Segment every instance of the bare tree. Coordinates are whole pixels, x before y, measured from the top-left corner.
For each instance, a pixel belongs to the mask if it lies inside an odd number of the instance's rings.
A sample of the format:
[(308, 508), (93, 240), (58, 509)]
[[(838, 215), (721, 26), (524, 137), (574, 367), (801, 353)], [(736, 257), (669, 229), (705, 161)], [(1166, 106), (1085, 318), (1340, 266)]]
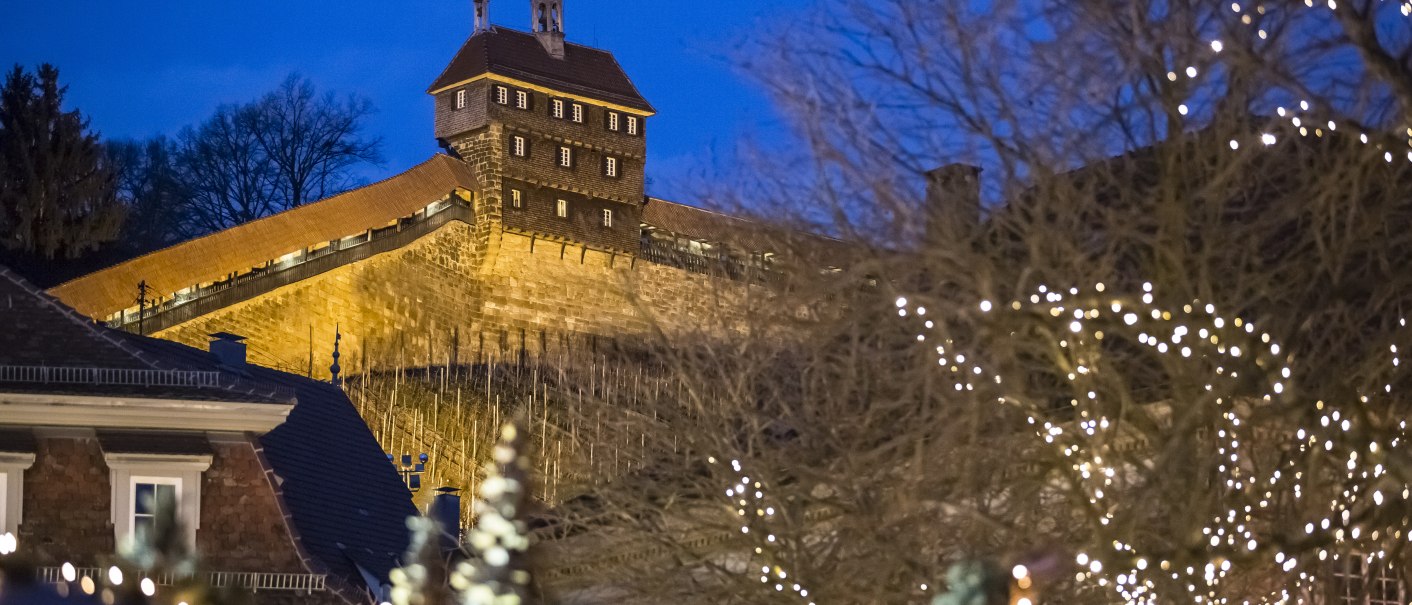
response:
[(363, 163), (380, 163), (380, 140), (365, 138), (361, 132), (364, 121), (373, 110), (369, 101), (354, 95), (341, 100), (330, 93), (319, 97), (311, 82), (293, 74), (280, 87), (250, 104), (220, 107), (214, 116), (196, 128), (188, 128), (181, 133), (178, 159), (183, 187), (190, 195), (192, 231), (201, 233), (224, 229), (340, 192), (357, 183), (353, 170)]
[[(952, 564), (971, 558), (1004, 562), (1017, 594), (1040, 587), (1048, 598), (1105, 601), (1277, 602), (1367, 591), (1368, 575), (1404, 568), (1409, 478), (1399, 354), (1407, 344), (1401, 321), (1412, 290), (1401, 267), (1412, 254), (1404, 224), (1409, 224), (1406, 51), (1412, 27), (1399, 3), (1008, 2), (827, 1), (756, 42), (747, 65), (795, 126), (801, 154), (757, 153), (741, 189), (711, 192), (728, 200), (797, 201), (797, 224), (825, 229), (863, 244), (849, 270), (776, 290), (776, 314), (756, 313), (756, 321), (790, 325), (791, 338), (769, 330), (667, 343), (654, 357), (683, 388), (592, 406), (611, 443), (641, 441), (635, 471), (606, 477), (565, 513), (588, 540), (649, 553), (593, 572), (642, 602), (924, 602)], [(975, 165), (984, 177), (971, 197), (942, 186), (924, 196), (925, 172), (950, 161)], [(965, 231), (943, 221), (969, 199), (985, 218)], [(794, 321), (800, 308), (826, 309), (805, 327)]]

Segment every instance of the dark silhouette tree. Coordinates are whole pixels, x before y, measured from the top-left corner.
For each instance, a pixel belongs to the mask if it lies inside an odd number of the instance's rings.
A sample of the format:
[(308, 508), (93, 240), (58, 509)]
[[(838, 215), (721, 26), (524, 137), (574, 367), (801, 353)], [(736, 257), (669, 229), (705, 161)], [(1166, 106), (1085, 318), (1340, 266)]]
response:
[(88, 123), (78, 111), (67, 111), (62, 107), (66, 88), (59, 85), (57, 68), (45, 63), (33, 74), (16, 65), (7, 76), (0, 91), (0, 246), (12, 252), (44, 259), (75, 258), (117, 237), (125, 213), (115, 194), (114, 176), (96, 134), (89, 131)]
[(354, 96), (340, 99), (331, 94), (319, 95), (311, 82), (293, 74), (275, 90), (248, 104), (221, 106), (213, 117), (197, 127), (184, 130), (179, 137), (177, 160), (182, 185), (189, 198), (188, 235), (218, 230), (292, 208), (345, 190), (356, 183), (351, 170), (362, 163), (380, 163), (380, 139), (362, 137), (362, 121), (374, 111), (368, 100)]
[(115, 172), (119, 199), (127, 206), (128, 216), (119, 239), (124, 253), (140, 254), (172, 244), (191, 233), (187, 218), (188, 192), (176, 167), (177, 145), (170, 139), (160, 136), (146, 141), (124, 140), (107, 142), (107, 150)]

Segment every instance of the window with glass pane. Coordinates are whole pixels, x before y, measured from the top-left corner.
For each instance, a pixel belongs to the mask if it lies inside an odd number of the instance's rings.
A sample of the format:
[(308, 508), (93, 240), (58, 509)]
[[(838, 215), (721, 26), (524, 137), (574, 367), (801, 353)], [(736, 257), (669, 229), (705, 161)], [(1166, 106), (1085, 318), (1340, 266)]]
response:
[(139, 540), (155, 526), (156, 519), (160, 511), (165, 510), (175, 511), (177, 492), (177, 485), (169, 483), (152, 483), (139, 481), (134, 484), (133, 522), (134, 534)]
[(1384, 561), (1376, 559), (1370, 562), (1362, 556), (1354, 554), (1345, 558), (1335, 571), (1333, 587), (1337, 602), (1341, 605), (1399, 605), (1407, 603), (1402, 583), (1395, 570)]
[(564, 101), (555, 98), (552, 102), (552, 117), (562, 119), (564, 116)]
[(578, 123), (583, 123), (584, 109), (583, 104), (574, 103), (572, 106), (572, 121)]
[(629, 116), (627, 119), (627, 131), (629, 135), (638, 135), (638, 117)]

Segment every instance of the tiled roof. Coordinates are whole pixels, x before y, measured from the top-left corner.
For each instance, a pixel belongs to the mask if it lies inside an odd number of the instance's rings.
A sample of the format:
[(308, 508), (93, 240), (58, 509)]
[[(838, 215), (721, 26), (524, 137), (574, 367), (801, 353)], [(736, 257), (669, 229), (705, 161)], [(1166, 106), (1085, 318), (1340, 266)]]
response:
[[(384, 582), (409, 543), (405, 518), (418, 514), (403, 481), (343, 390), (330, 384), (258, 366), (247, 366), (251, 379), (293, 390), (299, 401), (284, 423), (259, 438), (270, 467), (283, 481), (279, 487), (305, 549), (333, 575), (356, 587), (365, 584), (356, 566), (362, 567)], [(195, 368), (208, 367), (215, 362), (206, 352), (169, 341), (122, 333), (136, 345), (163, 357), (189, 359)]]
[[(324, 571), (354, 588), (365, 585), (357, 565), (384, 581), (408, 542), (405, 518), (417, 513), (405, 486), (375, 438), (342, 390), (330, 384), (249, 364), (240, 370), (240, 384), (293, 394), (296, 403), (284, 422), (259, 438), (264, 459), (279, 478), (278, 489), (304, 549)], [(62, 365), (75, 359), (90, 364), (125, 364), (131, 368), (233, 373), (209, 352), (173, 342), (114, 330), (91, 323), (0, 265), (0, 367), (17, 361)], [(154, 453), (199, 453), (211, 451), (204, 436), (159, 435), (103, 431), (98, 436), (105, 450)], [(144, 387), (141, 394), (159, 391), (172, 398), (201, 399), (207, 392), (219, 390), (228, 401), (233, 391), (209, 388), (167, 392), (165, 387)], [(33, 438), (0, 431), (0, 451), (33, 451)], [(52, 392), (72, 386), (0, 383), (0, 390), (37, 389)]]
[(122, 333), (100, 327), (31, 284), (6, 267), (0, 266), (0, 389), (7, 392), (79, 395), (136, 396), (163, 398), (260, 403), (290, 403), (287, 395), (233, 373), (220, 371), (211, 385), (199, 386), (188, 383), (174, 384), (172, 380), (152, 380), (164, 384), (157, 386), (116, 382), (96, 375), (93, 379), (48, 380), (26, 376), (21, 370), (41, 367), (56, 370), (82, 368), (119, 376), (126, 374), (140, 378), (149, 373), (152, 378), (160, 378), (159, 374), (189, 369), (168, 359), (153, 355), (129, 344)]
[(562, 60), (552, 57), (533, 34), (500, 27), (494, 27), (470, 37), (427, 91), (433, 92), (487, 73), (497, 74), (568, 93), (598, 99), (650, 112), (655, 110), (643, 97), (611, 53), (591, 47), (566, 42), (564, 46), (565, 55)]
[(472, 169), (465, 163), (444, 155), (437, 155), (407, 171), (377, 183), (165, 248), (59, 285), (50, 292), (88, 317), (101, 318), (135, 305), (137, 283), (145, 281), (154, 293), (163, 297), (196, 284), (221, 280), (235, 272), (242, 272), (308, 246), (387, 226), (390, 222), (412, 214), (458, 189), (477, 190), (478, 186)]
[(642, 222), (652, 228), (667, 231), (684, 237), (709, 242), (722, 243), (743, 251), (754, 252), (768, 252), (812, 259), (816, 262), (826, 262), (840, 265), (859, 251), (854, 246), (838, 239), (788, 228), (661, 199), (648, 197), (643, 209)]

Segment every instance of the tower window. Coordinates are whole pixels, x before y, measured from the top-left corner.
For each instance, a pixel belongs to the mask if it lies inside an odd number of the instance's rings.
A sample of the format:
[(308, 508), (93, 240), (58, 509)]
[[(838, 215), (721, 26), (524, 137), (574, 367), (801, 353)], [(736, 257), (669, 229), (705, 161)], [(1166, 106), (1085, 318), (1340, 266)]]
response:
[(551, 102), (551, 116), (557, 119), (563, 119), (565, 116), (565, 112), (564, 101), (561, 99), (553, 99)]
[(517, 89), (516, 94), (516, 101), (515, 106), (519, 109), (529, 109), (530, 103), (529, 92)]
[(619, 176), (619, 159), (611, 156), (606, 156), (604, 164), (604, 173), (606, 176), (615, 178)]
[(509, 89), (503, 86), (495, 86), (495, 98), (497, 104), (506, 105), (509, 103)]
[(572, 112), (572, 121), (576, 123), (583, 123), (584, 119), (584, 106), (579, 103), (573, 103), (571, 108)]
[(611, 111), (606, 113), (607, 129), (611, 131), (620, 131), (620, 113)]
[(511, 154), (517, 157), (527, 157), (527, 142), (525, 137), (516, 135), (511, 137)]
[(510, 190), (511, 204), (513, 208), (519, 209), (523, 207), (523, 194), (521, 190), (517, 189)]
[(602, 226), (607, 227), (612, 227), (613, 213), (611, 209), (602, 209)]
[(568, 218), (568, 201), (564, 199), (558, 199), (556, 202), (556, 216), (562, 218)]
[(558, 153), (558, 165), (562, 167), (573, 167), (573, 152), (572, 148), (565, 146), (560, 146)]
[(626, 118), (627, 130), (627, 134), (635, 136), (639, 134), (639, 118), (635, 116), (629, 116)]
[(466, 104), (466, 94), (467, 94), (465, 89), (461, 89), (456, 92), (455, 99), (455, 109), (461, 109), (465, 108)]

